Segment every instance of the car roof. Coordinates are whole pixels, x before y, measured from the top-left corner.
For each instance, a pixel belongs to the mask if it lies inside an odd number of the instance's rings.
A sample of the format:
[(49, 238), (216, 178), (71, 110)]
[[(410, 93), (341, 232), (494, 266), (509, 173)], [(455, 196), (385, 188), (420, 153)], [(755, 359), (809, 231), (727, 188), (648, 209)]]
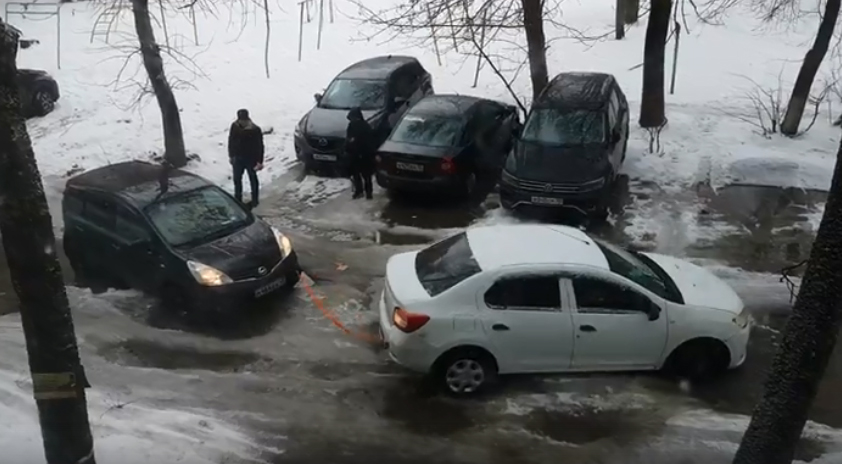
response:
[(534, 264), (562, 264), (597, 267), (602, 269), (609, 270), (608, 262), (604, 254), (592, 239), (579, 229), (558, 225), (532, 224), (519, 224), (472, 227), (466, 232), (473, 255), (482, 270), (487, 271), (513, 265)]
[[(171, 168), (164, 165), (140, 161), (128, 161), (113, 164), (90, 170), (69, 179), (66, 185), (68, 189), (91, 190), (119, 196), (140, 208), (177, 194), (203, 187), (215, 185), (206, 179), (183, 170)], [(165, 185), (162, 193), (162, 184)]]
[(603, 107), (609, 99), (609, 92), (615, 77), (607, 73), (587, 72), (569, 72), (559, 74), (553, 78), (536, 101), (532, 106), (543, 108), (564, 106), (572, 108), (595, 109)]
[(410, 63), (417, 62), (416, 58), (410, 56), (396, 55), (385, 55), (371, 58), (360, 61), (349, 66), (339, 73), (336, 79), (368, 79), (385, 80), (394, 72), (398, 69)]
[(468, 95), (448, 94), (433, 94), (423, 98), (410, 108), (408, 113), (412, 114), (443, 115), (463, 115), (470, 111), (478, 102), (485, 101), (485, 99)]

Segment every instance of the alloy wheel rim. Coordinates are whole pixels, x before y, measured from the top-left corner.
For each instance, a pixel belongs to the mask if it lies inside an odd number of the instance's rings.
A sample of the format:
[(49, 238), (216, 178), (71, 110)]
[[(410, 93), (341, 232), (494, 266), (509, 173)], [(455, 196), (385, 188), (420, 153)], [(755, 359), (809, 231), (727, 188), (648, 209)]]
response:
[(48, 93), (44, 92), (39, 92), (36, 96), (36, 100), (42, 109), (47, 110), (51, 110), (53, 107), (53, 103), (52, 99)]
[(483, 383), (485, 379), (485, 375), (483, 367), (477, 361), (469, 359), (464, 359), (453, 362), (446, 371), (445, 376), (447, 385), (450, 390), (455, 393), (471, 393), (477, 391)]

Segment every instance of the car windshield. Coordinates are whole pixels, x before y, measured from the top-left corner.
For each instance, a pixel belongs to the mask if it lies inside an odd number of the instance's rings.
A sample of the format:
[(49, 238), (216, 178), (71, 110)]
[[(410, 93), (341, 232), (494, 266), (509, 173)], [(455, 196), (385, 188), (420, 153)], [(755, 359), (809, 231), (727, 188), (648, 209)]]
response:
[(243, 207), (217, 187), (207, 187), (175, 196), (150, 205), (145, 208), (145, 212), (152, 223), (170, 245), (177, 246), (198, 241), (202, 239), (243, 225), (249, 220), (249, 216)]
[(466, 234), (462, 232), (434, 244), (418, 252), (415, 261), (415, 268), (418, 279), (430, 296), (435, 296), (449, 289), (468, 278), (480, 272), (481, 269), (475, 259)]
[(672, 295), (669, 290), (666, 283), (647, 265), (628, 251), (618, 246), (593, 238), (594, 241), (605, 256), (611, 271), (638, 284), (659, 296), (667, 299), (671, 299)]
[(378, 80), (346, 79), (336, 79), (329, 86), (322, 97), (318, 105), (320, 108), (349, 110), (358, 106), (361, 110), (373, 110), (383, 108), (386, 102), (386, 81)]
[(526, 122), (522, 134), (523, 141), (553, 145), (576, 145), (596, 143), (602, 143), (605, 139), (605, 133), (603, 113), (597, 111), (581, 110), (536, 109), (531, 113)]
[(396, 142), (429, 146), (438, 147), (450, 147), (455, 146), (460, 142), (464, 124), (462, 118), (456, 117), (430, 116), (415, 114), (409, 114), (404, 117), (391, 135), (390, 140)]

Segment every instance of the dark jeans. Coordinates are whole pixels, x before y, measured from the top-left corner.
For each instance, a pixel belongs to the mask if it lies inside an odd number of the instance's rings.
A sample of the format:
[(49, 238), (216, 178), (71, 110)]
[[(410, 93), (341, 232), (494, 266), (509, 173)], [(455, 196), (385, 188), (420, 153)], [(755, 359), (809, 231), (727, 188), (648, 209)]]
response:
[(373, 189), (372, 178), (373, 173), (369, 170), (355, 170), (357, 169), (351, 171), (351, 178), (353, 186), (353, 191), (354, 195), (361, 195), (364, 190), (366, 197), (371, 198)]
[(254, 170), (255, 164), (244, 162), (240, 160), (234, 160), (232, 163), (233, 170), (234, 192), (234, 196), (238, 201), (242, 201), (243, 186), (242, 179), (244, 172), (248, 175), (251, 191), (251, 205), (258, 205), (259, 193), (259, 182), (255, 168)]

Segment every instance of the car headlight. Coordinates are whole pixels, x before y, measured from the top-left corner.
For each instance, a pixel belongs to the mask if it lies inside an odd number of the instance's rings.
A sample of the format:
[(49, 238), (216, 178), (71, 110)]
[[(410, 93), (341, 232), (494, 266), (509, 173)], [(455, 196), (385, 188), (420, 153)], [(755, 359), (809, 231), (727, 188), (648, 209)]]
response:
[(273, 227), (272, 230), (275, 236), (278, 246), (284, 257), (290, 255), (292, 251), (292, 245), (290, 239), (281, 232)]
[(193, 261), (187, 261), (187, 266), (190, 272), (199, 284), (206, 286), (218, 286), (234, 282), (231, 278), (221, 271), (215, 268), (199, 262)]
[(514, 176), (507, 171), (508, 170), (503, 169), (501, 172), (501, 181), (505, 183), (513, 185), (517, 185), (517, 182)]
[(294, 131), (294, 135), (297, 136), (303, 136), (304, 132), (304, 126), (307, 118), (305, 115), (298, 123), (295, 127)]
[(747, 309), (743, 309), (740, 314), (733, 319), (733, 321), (736, 325), (742, 329), (746, 327), (750, 323), (751, 319), (751, 314)]

